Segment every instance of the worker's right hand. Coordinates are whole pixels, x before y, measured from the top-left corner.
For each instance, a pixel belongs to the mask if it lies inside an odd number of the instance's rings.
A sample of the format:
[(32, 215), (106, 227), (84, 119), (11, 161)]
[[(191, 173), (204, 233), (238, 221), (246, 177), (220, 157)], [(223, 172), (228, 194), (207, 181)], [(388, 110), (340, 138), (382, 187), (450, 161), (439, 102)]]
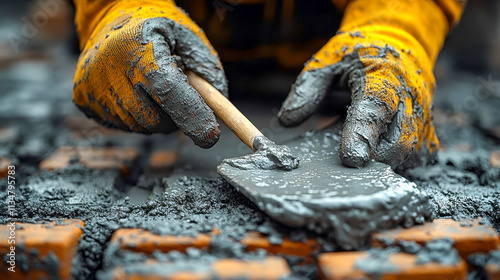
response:
[(432, 119), (432, 101), (435, 89), (435, 81), (432, 69), (450, 26), (458, 20), (466, 2), (453, 0), (441, 1), (425, 0), (411, 1), (358, 0), (348, 1), (341, 27), (336, 35), (307, 63), (293, 86), (278, 115), (280, 122), (287, 127), (301, 123), (315, 111), (328, 93), (331, 85), (341, 86), (350, 90), (352, 102), (348, 108), (339, 148), (339, 154), (344, 165), (351, 167), (362, 167), (373, 159), (397, 167), (415, 154), (426, 156), (434, 156), (439, 146)]
[(173, 1), (105, 0), (98, 1), (82, 0), (75, 2), (77, 11), (76, 22), (83, 51), (80, 56), (75, 74), (73, 99), (76, 105), (88, 116), (107, 126), (142, 133), (169, 133), (179, 128), (199, 146), (209, 148), (217, 142), (220, 132), (215, 116), (199, 94), (188, 82), (182, 70), (191, 70), (209, 82), (220, 91), (227, 95), (227, 81), (217, 54), (202, 31)]

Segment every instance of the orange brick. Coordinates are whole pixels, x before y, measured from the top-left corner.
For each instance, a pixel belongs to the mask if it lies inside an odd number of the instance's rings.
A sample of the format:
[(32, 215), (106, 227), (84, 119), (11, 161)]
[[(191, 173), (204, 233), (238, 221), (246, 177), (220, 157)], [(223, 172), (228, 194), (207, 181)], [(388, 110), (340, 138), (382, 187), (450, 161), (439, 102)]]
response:
[(123, 175), (128, 175), (129, 171), (129, 165), (138, 158), (138, 153), (136, 149), (131, 147), (75, 147), (65, 146), (60, 148), (48, 158), (44, 160), (40, 163), (40, 168), (46, 170), (52, 171), (54, 170), (66, 168), (69, 164), (72, 158), (77, 158), (81, 164), (92, 169), (116, 169), (121, 171)]
[(16, 128), (10, 127), (0, 127), (0, 142), (7, 142), (15, 140), (15, 139), (18, 135), (18, 131)]
[(10, 160), (6, 158), (1, 157), (0, 160), (0, 178), (4, 178), (7, 177), (8, 173), (8, 166), (10, 166), (12, 164)]
[(150, 158), (149, 161), (148, 165), (149, 171), (156, 173), (163, 172), (167, 172), (171, 170), (176, 162), (177, 162), (178, 154), (176, 150), (158, 150), (153, 153)]
[(468, 119), (466, 114), (464, 113), (458, 112), (460, 113), (452, 112), (445, 112), (441, 110), (437, 109), (433, 111), (433, 115), (434, 123), (439, 124), (447, 124), (455, 126), (459, 126), (462, 127), (468, 124)]
[(456, 221), (452, 219), (437, 219), (430, 223), (427, 223), (406, 229), (395, 229), (373, 235), (372, 240), (373, 246), (378, 247), (384, 247), (383, 240), (394, 240), (396, 244), (400, 241), (413, 241), (422, 245), (429, 241), (440, 239), (448, 238), (453, 240), (455, 249), (459, 252), (460, 256), (465, 259), (471, 254), (476, 253), (486, 253), (492, 250), (496, 250), (499, 245), (499, 237), (491, 226), (487, 225), (480, 225), (479, 220), (467, 221), (463, 223), (470, 223), (472, 226), (462, 226), (460, 221)]
[(246, 245), (246, 251), (254, 251), (258, 249), (263, 249), (272, 254), (279, 254), (297, 256), (304, 257), (308, 257), (319, 250), (320, 246), (315, 239), (308, 239), (305, 243), (301, 241), (292, 241), (288, 238), (284, 238), (282, 244), (271, 244), (268, 238), (259, 233), (255, 232), (250, 232), (249, 235), (241, 240), (242, 244)]
[(486, 266), (485, 270), (487, 277), (487, 279), (492, 280), (500, 280), (500, 264), (490, 264)]
[(224, 259), (216, 262), (213, 265), (216, 277), (222, 279), (281, 279), (291, 274), (287, 263), (283, 258), (275, 257), (268, 257), (263, 261), (248, 261), (228, 259)]
[(490, 154), (490, 160), (489, 158), (490, 164), (491, 166), (495, 168), (500, 168), (500, 151), (495, 151)]
[(321, 279), (337, 280), (358, 279), (371, 279), (392, 280), (396, 279), (415, 280), (438, 279), (454, 279), (458, 280), (465, 279), (466, 275), (466, 264), (462, 259), (458, 264), (448, 265), (434, 263), (416, 264), (417, 256), (404, 253), (396, 253), (389, 256), (385, 263), (393, 265), (396, 269), (390, 271), (382, 272), (382, 274), (370, 275), (355, 266), (357, 262), (365, 258), (368, 258), (362, 261), (369, 262), (371, 257), (365, 252), (337, 252), (333, 253), (325, 253), (320, 255), (318, 261), (318, 271)]
[[(164, 263), (151, 260), (145, 262), (127, 266), (128, 272), (122, 266), (115, 269), (113, 275), (113, 279), (128, 280), (140, 280), (145, 279), (149, 280), (164, 279), (174, 279), (179, 280), (183, 279), (190, 280), (194, 279), (198, 280), (211, 279), (246, 279), (265, 280), (282, 279), (290, 275), (290, 270), (285, 260), (279, 257), (268, 257), (261, 261), (248, 261), (236, 259), (222, 259), (206, 265), (198, 264), (191, 270), (184, 268), (179, 269), (178, 265), (171, 263)], [(134, 273), (135, 267), (139, 268), (139, 272)]]
[[(51, 255), (56, 256), (59, 263), (59, 275), (49, 275), (59, 279), (70, 279), (70, 272), (73, 258), (76, 252), (77, 248), (84, 224), (82, 220), (65, 220), (61, 223), (57, 223), (53, 222), (45, 224), (16, 223), (15, 238), (15, 252), (16, 260), (15, 273), (6, 271), (10, 265), (2, 260), (0, 267), (0, 273), (8, 273), (10, 279), (49, 279), (43, 267), (35, 267), (36, 263), (43, 263), (44, 259)], [(9, 244), (6, 242), (0, 242), (0, 254), (4, 260), (10, 252), (10, 247), (14, 244)], [(0, 225), (0, 239), (7, 241), (11, 231), (8, 225)], [(21, 256), (28, 258), (29, 266), (29, 271), (25, 272), (21, 270)], [(36, 256), (31, 255), (30, 252), (37, 252)]]
[(150, 254), (155, 250), (159, 250), (163, 252), (169, 252), (173, 250), (181, 252), (185, 252), (187, 248), (192, 247), (200, 249), (208, 248), (210, 243), (211, 238), (210, 235), (204, 234), (200, 234), (196, 237), (182, 236), (172, 236), (168, 235), (164, 236), (154, 234), (146, 230), (140, 229), (119, 229), (114, 234), (112, 238), (112, 242), (118, 242), (121, 248), (123, 249)]

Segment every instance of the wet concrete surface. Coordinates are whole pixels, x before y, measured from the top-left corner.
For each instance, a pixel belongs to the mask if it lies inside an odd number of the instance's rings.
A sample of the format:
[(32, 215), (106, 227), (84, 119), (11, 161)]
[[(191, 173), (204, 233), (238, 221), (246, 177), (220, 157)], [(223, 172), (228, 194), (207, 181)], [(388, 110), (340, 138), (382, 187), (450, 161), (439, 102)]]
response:
[[(262, 251), (247, 253), (239, 242), (249, 231), (257, 231), (278, 242), (286, 236), (296, 240), (304, 240), (308, 237), (317, 237), (324, 251), (336, 251), (343, 246), (336, 240), (307, 229), (287, 227), (273, 220), (216, 173), (216, 168), (223, 159), (252, 153), (249, 149), (223, 127), (220, 141), (210, 150), (199, 149), (188, 139), (179, 141), (175, 134), (146, 136), (126, 133), (109, 133), (97, 128), (81, 128), (85, 137), (75, 138), (66, 122), (70, 116), (82, 116), (71, 102), (73, 60), (62, 61), (24, 64), (0, 72), (2, 94), (0, 98), (0, 125), (10, 130), (5, 138), (1, 138), (0, 155), (9, 157), (16, 164), (18, 184), (16, 195), (17, 220), (25, 222), (66, 218), (83, 219), (85, 225), (72, 272), (74, 279), (91, 279), (97, 276), (104, 280), (117, 263), (124, 266), (146, 259), (144, 254), (118, 251), (107, 243), (117, 228), (144, 228), (160, 234), (187, 235), (193, 236), (200, 232), (209, 233), (215, 226), (221, 233), (211, 241), (210, 251), (179, 257), (177, 253), (155, 255), (157, 259), (175, 259), (180, 262), (185, 258), (192, 259), (229, 257), (246, 259), (261, 258)], [(447, 118), (441, 118), (436, 125), (440, 138), (446, 149), (440, 152), (437, 164), (398, 172), (416, 184), (417, 188), (429, 194), (431, 207), (434, 217), (471, 218), (482, 217), (500, 232), (500, 169), (491, 168), (488, 157), (491, 151), (500, 150), (499, 140), (478, 126), (473, 120), (480, 117), (479, 110), (466, 112), (468, 122), (462, 123), (450, 117), (459, 114), (452, 104), (462, 104), (461, 96), (473, 95), (478, 82), (474, 75), (456, 77), (459, 85), (443, 83), (436, 94), (436, 110), (444, 111)], [(39, 171), (38, 163), (62, 145), (107, 146), (135, 146), (139, 151), (140, 157), (133, 176), (124, 179), (117, 171), (93, 171), (74, 163), (66, 170), (53, 172)], [(266, 104), (262, 102), (236, 104), (266, 136), (277, 143), (282, 143), (313, 128), (317, 119), (312, 119), (298, 128), (290, 130), (279, 127), (275, 115), (280, 104)], [(156, 149), (176, 149), (179, 145), (179, 159), (172, 173), (159, 178), (146, 175), (144, 169), (151, 153)], [(287, 258), (292, 268), (294, 277), (310, 279), (317, 276), (315, 265), (297, 266), (297, 259)], [(3, 202), (0, 206), (0, 223), (11, 221)], [(6, 201), (7, 192), (2, 184), (0, 200)], [(137, 199), (133, 187), (142, 190), (141, 199)], [(498, 102), (493, 97), (483, 102)], [(463, 149), (463, 143), (471, 148)], [(436, 123), (439, 115), (435, 112)]]
[(234, 158), (226, 159), (222, 162), (226, 165), (232, 166), (238, 169), (245, 170), (282, 170), (287, 171), (295, 169), (299, 167), (300, 160), (297, 155), (293, 154), (291, 150), (286, 145), (278, 145), (264, 136), (253, 137), (253, 147), (254, 153)]
[(225, 159), (218, 168), (219, 174), (257, 205), (261, 210), (276, 220), (291, 227), (305, 227), (316, 232), (330, 234), (343, 249), (359, 249), (366, 245), (371, 233), (379, 230), (392, 228), (400, 224), (408, 227), (416, 223), (421, 223), (430, 218), (432, 213), (427, 195), (419, 191), (415, 184), (394, 173), (390, 167), (382, 163), (372, 162), (362, 169), (345, 167), (340, 160), (338, 149), (342, 127), (342, 121), (338, 120), (330, 127), (320, 132), (311, 132), (285, 143), (292, 153), (300, 158), (302, 164), (296, 169), (286, 171), (278, 169), (264, 170), (258, 166), (236, 165)]

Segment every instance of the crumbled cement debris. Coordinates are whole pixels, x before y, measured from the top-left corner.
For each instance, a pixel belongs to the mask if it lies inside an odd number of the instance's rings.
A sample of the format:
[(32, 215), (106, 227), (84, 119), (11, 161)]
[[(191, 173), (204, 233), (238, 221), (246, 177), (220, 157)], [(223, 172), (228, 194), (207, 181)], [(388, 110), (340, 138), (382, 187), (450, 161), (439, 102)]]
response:
[(496, 265), (500, 266), (500, 250), (492, 251), (487, 254), (483, 254), (479, 253), (470, 255), (467, 260), (468, 264), (473, 268), (469, 275), (469, 279), (481, 279), (487, 280), (488, 278), (486, 275), (485, 268), (489, 265)]
[(454, 242), (450, 239), (438, 239), (426, 243), (424, 247), (417, 253), (417, 264), (423, 264), (431, 262), (441, 263), (446, 265), (455, 264), (461, 261), (461, 259), (457, 251), (453, 247)]
[(400, 248), (395, 247), (384, 249), (372, 249), (368, 250), (366, 256), (357, 260), (354, 265), (356, 269), (358, 269), (364, 272), (369, 275), (375, 275), (373, 276), (381, 275), (387, 272), (393, 272), (399, 270), (398, 266), (388, 261), (389, 257), (392, 255), (400, 252)]

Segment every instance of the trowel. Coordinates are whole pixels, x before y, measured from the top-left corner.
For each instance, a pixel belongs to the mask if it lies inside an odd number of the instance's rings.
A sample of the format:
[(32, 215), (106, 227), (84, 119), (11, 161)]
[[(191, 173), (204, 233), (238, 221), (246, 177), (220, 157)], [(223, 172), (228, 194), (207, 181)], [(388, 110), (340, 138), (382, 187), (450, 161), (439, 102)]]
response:
[(253, 154), (232, 160), (228, 158), (227, 162), (235, 166), (242, 168), (274, 169), (289, 170), (297, 168), (299, 164), (299, 159), (293, 155), (288, 147), (277, 145), (262, 134), (234, 105), (220, 92), (209, 83), (193, 72), (187, 71), (187, 76), (191, 85), (198, 91), (205, 101), (208, 106), (213, 110), (215, 115), (246, 145), (255, 153)]
[[(348, 250), (365, 248), (372, 233), (381, 230), (393, 228), (399, 225), (410, 226), (416, 223), (422, 223), (431, 217), (431, 207), (427, 195), (419, 190), (415, 184), (393, 172), (389, 165), (373, 161), (362, 169), (348, 168), (341, 163), (338, 150), (343, 121), (338, 118), (327, 129), (310, 132), (286, 142), (286, 146), (279, 146), (271, 142), (271, 149), (264, 153), (264, 157), (274, 159), (266, 163), (261, 160), (262, 154), (256, 147), (259, 137), (264, 137), (260, 131), (219, 92), (206, 81), (192, 73), (187, 73), (190, 82), (225, 125), (256, 153), (235, 158), (223, 160), (217, 169), (218, 173), (235, 188), (256, 204), (258, 208), (277, 221), (289, 227), (305, 227), (315, 232), (328, 234), (340, 248)], [(276, 150), (278, 155), (269, 156)], [(287, 168), (282, 168), (284, 161)]]

